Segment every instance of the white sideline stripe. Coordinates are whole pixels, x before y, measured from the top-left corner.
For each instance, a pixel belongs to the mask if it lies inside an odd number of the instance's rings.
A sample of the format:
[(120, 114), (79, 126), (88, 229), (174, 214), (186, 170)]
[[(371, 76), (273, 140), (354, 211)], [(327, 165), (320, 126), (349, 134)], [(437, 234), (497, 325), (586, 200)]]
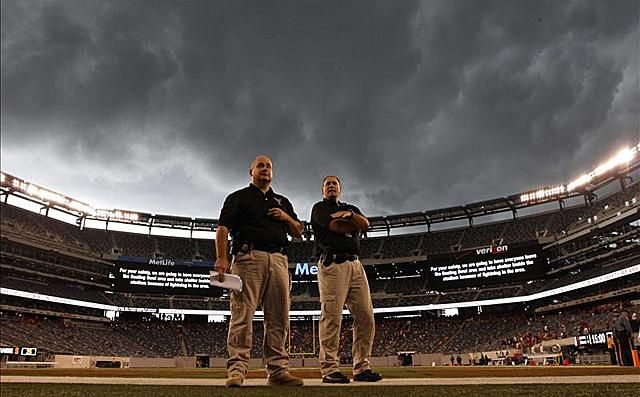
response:
[(6, 364), (10, 364), (27, 365), (53, 365), (58, 364), (58, 362), (46, 361), (40, 362), (24, 361), (26, 362), (20, 361), (6, 361)]
[[(414, 386), (437, 385), (522, 384), (567, 384), (604, 383), (640, 383), (640, 375), (598, 375), (594, 376), (555, 376), (533, 377), (500, 377), (462, 378), (400, 378), (384, 379), (378, 382), (353, 382), (347, 385), (323, 384), (320, 378), (310, 379), (304, 379), (305, 386), (343, 387), (356, 386)], [(195, 386), (224, 386), (226, 379), (176, 378), (144, 378), (94, 377), (62, 377), (44, 376), (40, 377), (30, 376), (0, 376), (0, 383), (36, 383), (69, 384), (152, 385)], [(266, 386), (266, 379), (246, 379), (243, 386)]]

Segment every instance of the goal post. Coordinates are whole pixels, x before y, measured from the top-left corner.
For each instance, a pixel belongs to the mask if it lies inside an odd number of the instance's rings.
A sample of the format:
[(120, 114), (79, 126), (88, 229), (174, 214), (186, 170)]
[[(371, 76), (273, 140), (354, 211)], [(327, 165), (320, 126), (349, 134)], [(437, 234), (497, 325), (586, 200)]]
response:
[[(319, 347), (317, 327), (319, 326), (318, 321), (314, 316), (311, 319), (297, 320), (290, 324), (290, 331), (288, 337), (288, 345), (287, 350), (290, 357), (310, 357), (318, 354), (318, 345)], [(311, 341), (305, 340), (308, 336), (306, 326), (311, 325), (310, 335), (311, 333)], [(295, 323), (295, 336), (293, 331), (293, 329)]]

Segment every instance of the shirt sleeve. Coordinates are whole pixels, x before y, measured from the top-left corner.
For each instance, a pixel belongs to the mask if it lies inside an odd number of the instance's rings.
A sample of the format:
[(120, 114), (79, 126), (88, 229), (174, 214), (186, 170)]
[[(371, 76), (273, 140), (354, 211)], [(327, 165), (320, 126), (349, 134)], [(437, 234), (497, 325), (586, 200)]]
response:
[(352, 210), (353, 212), (357, 214), (362, 215), (364, 216), (360, 210), (359, 208), (354, 205), (348, 204), (348, 209)]
[(295, 212), (292, 204), (288, 199), (284, 198), (283, 203), (284, 210), (289, 216), (295, 220), (295, 221), (300, 222), (300, 221)]
[(218, 223), (219, 226), (226, 226), (229, 230), (233, 230), (237, 223), (239, 202), (237, 195), (234, 194), (227, 196), (223, 205)]
[(315, 204), (312, 210), (311, 219), (312, 222), (325, 228), (327, 228), (332, 219), (328, 207), (320, 202)]

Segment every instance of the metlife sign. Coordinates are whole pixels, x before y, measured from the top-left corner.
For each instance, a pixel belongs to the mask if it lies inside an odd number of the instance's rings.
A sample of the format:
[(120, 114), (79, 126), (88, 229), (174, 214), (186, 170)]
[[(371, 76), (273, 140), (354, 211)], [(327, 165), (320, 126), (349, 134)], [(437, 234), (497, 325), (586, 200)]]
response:
[(151, 293), (173, 295), (177, 294), (186, 295), (221, 296), (224, 290), (210, 285), (210, 276), (209, 271), (214, 267), (210, 265), (185, 265), (181, 262), (170, 260), (148, 259), (144, 261), (116, 261), (114, 267), (109, 276), (113, 290), (118, 292)]
[(294, 274), (294, 276), (298, 277), (311, 276), (316, 276), (318, 272), (318, 266), (314, 264), (304, 263), (296, 263)]

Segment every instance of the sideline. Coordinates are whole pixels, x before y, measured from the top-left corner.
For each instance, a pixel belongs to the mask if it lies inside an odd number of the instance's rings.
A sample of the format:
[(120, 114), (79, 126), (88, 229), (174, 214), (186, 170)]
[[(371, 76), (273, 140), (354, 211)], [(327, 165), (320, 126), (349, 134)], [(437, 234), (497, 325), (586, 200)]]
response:
[[(475, 385), (484, 384), (488, 385), (507, 384), (575, 384), (606, 383), (640, 383), (640, 375), (591, 375), (589, 376), (562, 376), (556, 377), (552, 376), (536, 377), (491, 377), (469, 378), (392, 378), (373, 383), (361, 382), (353, 382), (347, 385), (323, 384), (319, 378), (304, 380), (306, 386), (340, 387), (359, 386), (401, 386), (444, 385)], [(23, 376), (0, 376), (0, 383), (35, 383), (68, 384), (114, 384), (137, 385), (164, 385), (187, 386), (224, 386), (226, 379), (218, 379), (168, 378), (131, 378), (111, 377), (107, 378), (99, 377), (61, 377), (51, 376), (45, 377)], [(243, 386), (266, 386), (266, 379), (246, 379)]]

